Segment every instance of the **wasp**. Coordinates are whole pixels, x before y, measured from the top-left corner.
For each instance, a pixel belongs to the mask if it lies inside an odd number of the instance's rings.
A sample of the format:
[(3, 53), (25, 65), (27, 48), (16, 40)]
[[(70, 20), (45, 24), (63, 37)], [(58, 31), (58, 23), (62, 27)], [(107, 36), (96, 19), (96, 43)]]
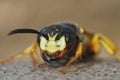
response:
[(91, 33), (87, 31), (83, 28), (78, 26), (78, 25), (71, 23), (67, 22), (63, 22), (63, 23), (54, 24), (41, 27), (40, 31), (39, 31), (32, 29), (16, 29), (10, 32), (8, 35), (11, 35), (21, 33), (32, 33), (37, 35), (37, 38), (35, 42), (30, 46), (23, 51), (23, 53), (18, 54), (0, 62), (1, 64), (16, 59), (17, 57), (27, 53), (30, 54), (33, 62), (33, 65), (36, 65), (40, 63), (36, 57), (36, 50), (38, 46), (40, 50), (40, 56), (43, 60), (44, 61), (48, 64), (52, 65), (53, 66), (58, 66), (62, 65), (63, 67), (60, 71), (61, 73), (65, 73), (65, 71), (70, 65), (71, 64), (77, 60), (88, 60), (92, 58), (93, 58), (93, 56), (99, 52), (101, 46), (103, 46), (106, 50), (106, 51), (117, 59), (120, 60), (120, 56), (115, 53), (120, 49), (109, 39), (109, 38), (105, 36), (101, 33), (95, 33), (97, 34)]

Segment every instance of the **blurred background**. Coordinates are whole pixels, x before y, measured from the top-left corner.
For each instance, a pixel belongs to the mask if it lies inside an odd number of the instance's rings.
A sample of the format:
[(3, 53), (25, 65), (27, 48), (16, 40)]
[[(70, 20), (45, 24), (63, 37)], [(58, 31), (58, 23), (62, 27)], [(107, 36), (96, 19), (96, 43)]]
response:
[(95, 33), (100, 32), (106, 35), (107, 36), (120, 47), (120, 35), (119, 37), (120, 31), (120, 0), (0, 0), (0, 60), (9, 56), (20, 52), (35, 41), (36, 39), (36, 35), (32, 34), (18, 35), (20, 34), (7, 37), (8, 32), (17, 28), (32, 28), (38, 30), (41, 28), (39, 27), (46, 25), (61, 22), (68, 21), (76, 23), (83, 27), (90, 32), (94, 32)]

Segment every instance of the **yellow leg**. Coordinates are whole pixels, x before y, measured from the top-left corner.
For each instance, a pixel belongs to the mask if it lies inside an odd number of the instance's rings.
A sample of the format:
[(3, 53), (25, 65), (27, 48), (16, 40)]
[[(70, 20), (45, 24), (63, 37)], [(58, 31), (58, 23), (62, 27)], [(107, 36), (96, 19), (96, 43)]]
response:
[(45, 66), (49, 63), (46, 62), (42, 62), (44, 63), (40, 64), (40, 66)]
[(75, 55), (63, 68), (59, 71), (64, 74), (66, 69), (68, 68), (70, 64), (74, 62), (74, 61), (80, 57), (81, 57), (82, 51), (82, 47), (83, 47), (81, 43), (79, 43), (79, 44), (76, 51)]
[(105, 36), (103, 34), (99, 33), (100, 34), (95, 34), (95, 35), (92, 40), (93, 51), (94, 49), (95, 52), (99, 52), (98, 51), (100, 47), (100, 44), (104, 46), (103, 47), (108, 51), (108, 53), (113, 55), (114, 57), (115, 55), (115, 59), (116, 57), (119, 61), (120, 59), (120, 55), (119, 57), (116, 53), (117, 50), (118, 52), (118, 47), (109, 39)]
[(33, 64), (33, 66), (37, 65), (39, 62), (35, 53), (30, 53)]
[(29, 53), (30, 55), (34, 66), (38, 64), (39, 62), (37, 58), (37, 55), (35, 54), (37, 47), (37, 42), (35, 42), (35, 43), (24, 50), (23, 53)]
[(0, 61), (0, 64), (4, 64), (11, 61), (24, 55), (24, 53), (21, 53), (17, 54), (8, 58), (4, 60)]
[[(30, 54), (32, 59), (32, 61), (36, 63), (37, 61), (37, 60), (34, 54), (37, 48), (37, 42), (36, 42), (30, 46), (24, 50), (24, 51), (20, 53), (10, 57), (4, 60), (0, 61), (0, 64), (4, 64), (8, 62), (23, 56), (26, 54)], [(34, 63), (33, 62), (33, 64), (34, 64)]]

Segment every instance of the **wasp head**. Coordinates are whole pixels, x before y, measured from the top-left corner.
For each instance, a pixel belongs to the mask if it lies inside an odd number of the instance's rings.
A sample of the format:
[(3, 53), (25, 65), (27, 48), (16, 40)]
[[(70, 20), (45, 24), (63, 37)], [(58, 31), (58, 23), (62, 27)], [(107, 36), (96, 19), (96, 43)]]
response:
[(47, 55), (51, 56), (55, 56), (59, 54), (59, 52), (63, 51), (66, 47), (66, 42), (64, 34), (62, 32), (62, 28), (59, 26), (54, 25), (46, 27), (45, 27), (42, 29), (41, 29), (40, 33), (42, 34), (38, 35), (38, 41), (40, 49), (46, 52), (47, 54)]

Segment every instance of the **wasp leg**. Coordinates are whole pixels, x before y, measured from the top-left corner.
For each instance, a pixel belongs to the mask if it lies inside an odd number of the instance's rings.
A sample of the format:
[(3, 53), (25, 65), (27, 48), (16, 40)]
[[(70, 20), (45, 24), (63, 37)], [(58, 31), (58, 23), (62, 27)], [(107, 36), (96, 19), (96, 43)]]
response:
[(63, 68), (59, 71), (64, 74), (66, 69), (68, 68), (70, 64), (74, 62), (74, 61), (80, 57), (81, 57), (82, 53), (82, 49), (83, 47), (81, 43), (80, 42), (75, 53), (75, 55)]
[(42, 62), (44, 63), (39, 64), (39, 66), (47, 66), (49, 64), (46, 62)]
[(96, 34), (95, 34), (92, 40), (92, 46), (94, 51), (97, 52), (98, 52), (99, 48), (100, 48), (100, 44), (104, 46), (103, 47), (108, 51), (108, 53), (113, 55), (114, 57), (115, 55), (115, 59), (116, 57), (119, 61), (120, 59), (120, 55), (119, 57), (116, 53), (117, 50), (118, 52), (118, 47), (109, 39), (107, 37), (100, 33)]
[(34, 62), (35, 62), (36, 64), (37, 60), (33, 54), (36, 50), (37, 46), (37, 42), (36, 42), (30, 46), (24, 50), (24, 51), (20, 53), (10, 57), (4, 60), (0, 61), (0, 64), (4, 64), (18, 58), (21, 57), (26, 54), (30, 54), (33, 61)]
[(4, 64), (11, 61), (24, 55), (24, 53), (21, 53), (17, 54), (8, 58), (4, 60), (0, 61), (0, 64)]
[(23, 53), (29, 53), (30, 55), (34, 66), (38, 64), (39, 62), (37, 58), (37, 57), (36, 53), (35, 55), (37, 47), (37, 42), (35, 42), (35, 43), (24, 50)]
[(36, 54), (34, 53), (30, 53), (33, 64), (33, 66), (37, 65), (39, 62), (37, 59)]

